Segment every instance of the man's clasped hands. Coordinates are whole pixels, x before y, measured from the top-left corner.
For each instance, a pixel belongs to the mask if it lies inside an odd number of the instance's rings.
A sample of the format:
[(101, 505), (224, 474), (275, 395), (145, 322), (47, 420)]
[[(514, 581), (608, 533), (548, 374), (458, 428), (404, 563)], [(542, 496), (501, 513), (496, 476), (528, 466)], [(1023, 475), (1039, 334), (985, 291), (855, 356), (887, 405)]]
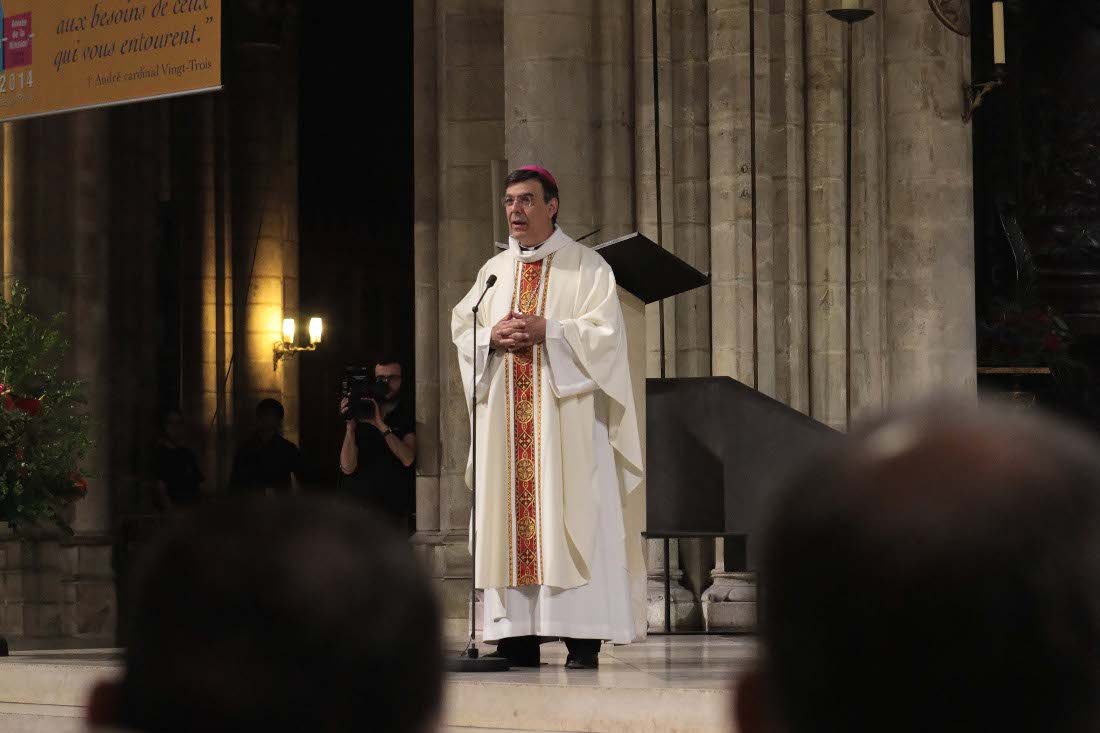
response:
[(546, 335), (546, 319), (540, 316), (511, 312), (497, 323), (491, 331), (490, 344), (493, 350), (513, 353), (544, 343)]

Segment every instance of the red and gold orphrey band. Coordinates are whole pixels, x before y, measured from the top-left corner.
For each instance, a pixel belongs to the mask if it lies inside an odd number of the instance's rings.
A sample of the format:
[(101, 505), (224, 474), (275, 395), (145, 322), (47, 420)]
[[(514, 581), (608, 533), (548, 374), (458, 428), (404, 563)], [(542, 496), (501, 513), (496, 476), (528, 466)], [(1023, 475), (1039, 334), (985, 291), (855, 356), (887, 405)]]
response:
[[(539, 504), (539, 436), (542, 360), (533, 348), (512, 354), (508, 395), (512, 409), (508, 411), (512, 419), (512, 443), (514, 474), (508, 478), (511, 482), (510, 511), (515, 542), (510, 564), (513, 575), (512, 584), (516, 586), (541, 584), (542, 570), (540, 539), (541, 511)], [(543, 316), (553, 254), (544, 261), (517, 264), (512, 310), (529, 315)]]

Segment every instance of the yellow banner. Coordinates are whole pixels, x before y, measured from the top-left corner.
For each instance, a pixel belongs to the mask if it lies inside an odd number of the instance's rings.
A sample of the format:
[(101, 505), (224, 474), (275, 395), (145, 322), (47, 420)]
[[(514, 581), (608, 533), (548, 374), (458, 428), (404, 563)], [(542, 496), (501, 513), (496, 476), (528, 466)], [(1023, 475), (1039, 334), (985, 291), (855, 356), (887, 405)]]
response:
[(2, 31), (0, 38), (0, 121), (214, 89), (221, 86), (221, 0), (0, 0)]

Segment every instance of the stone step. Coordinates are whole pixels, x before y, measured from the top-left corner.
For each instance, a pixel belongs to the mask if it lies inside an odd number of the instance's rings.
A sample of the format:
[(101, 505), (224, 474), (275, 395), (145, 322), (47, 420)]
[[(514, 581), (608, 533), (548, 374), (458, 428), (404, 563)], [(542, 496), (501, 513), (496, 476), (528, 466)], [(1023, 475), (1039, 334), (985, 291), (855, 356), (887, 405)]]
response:
[(687, 733), (730, 733), (729, 694), (725, 690), (621, 688), (601, 685), (548, 685), (536, 684), (451, 681), (448, 685), (449, 700), (444, 717), (447, 723), (460, 729), (476, 728), (523, 731), (606, 733), (646, 732)]
[(448, 726), (529, 731), (604, 733), (663, 731), (671, 733), (732, 733), (730, 689), (736, 673), (754, 659), (755, 643), (751, 638), (695, 637), (651, 637), (644, 642), (623, 647), (604, 646), (599, 670), (564, 670), (565, 648), (559, 643), (542, 645), (542, 666), (537, 669), (516, 669), (497, 674), (450, 675), (444, 718)]
[[(543, 665), (536, 669), (517, 669), (497, 674), (451, 675), (447, 681), (443, 721), (446, 733), (521, 733), (617, 733), (626, 731), (676, 733), (732, 733), (730, 687), (736, 673), (752, 660), (756, 646), (750, 638), (688, 637), (651, 637), (644, 642), (623, 647), (604, 646), (599, 670), (564, 670), (565, 649), (561, 643), (543, 644)], [(0, 729), (6, 733), (65, 733), (82, 729), (84, 710), (92, 686), (100, 680), (118, 676), (121, 668), (117, 649), (21, 652), (0, 660)]]
[(83, 707), (69, 706), (0, 703), (0, 729), (7, 733), (85, 733), (86, 729)]

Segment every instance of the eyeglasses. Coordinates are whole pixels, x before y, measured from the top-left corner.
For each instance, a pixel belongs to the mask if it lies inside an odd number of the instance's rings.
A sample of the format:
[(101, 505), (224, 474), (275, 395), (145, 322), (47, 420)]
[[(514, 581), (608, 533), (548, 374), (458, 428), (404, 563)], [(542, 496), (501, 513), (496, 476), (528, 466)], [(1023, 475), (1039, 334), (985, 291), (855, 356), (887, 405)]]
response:
[(376, 382), (390, 382), (402, 379), (402, 375), (398, 374), (392, 375), (380, 375), (376, 377)]
[(525, 193), (518, 196), (505, 195), (502, 199), (502, 204), (506, 209), (510, 209), (519, 204), (526, 210), (530, 209), (535, 202), (535, 194)]

